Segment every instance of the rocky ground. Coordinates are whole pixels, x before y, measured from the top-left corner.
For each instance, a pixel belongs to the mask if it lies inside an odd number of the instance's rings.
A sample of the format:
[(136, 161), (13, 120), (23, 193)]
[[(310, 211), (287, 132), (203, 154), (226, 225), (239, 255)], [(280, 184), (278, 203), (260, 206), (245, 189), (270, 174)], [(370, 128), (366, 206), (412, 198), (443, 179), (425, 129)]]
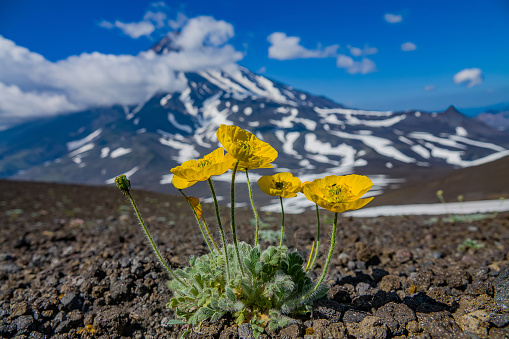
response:
[[(128, 203), (116, 188), (92, 187), (0, 181), (0, 338), (179, 338), (186, 326), (168, 326), (167, 321), (173, 318), (173, 311), (165, 306), (172, 297), (166, 286), (168, 278), (151, 251)], [(330, 286), (329, 298), (316, 302), (313, 312), (287, 328), (265, 334), (265, 338), (505, 338), (509, 337), (509, 213), (504, 213), (479, 220), (460, 219), (452, 221), (425, 216), (370, 218), (341, 218), (336, 247), (327, 281)], [(177, 268), (186, 266), (191, 255), (203, 255), (208, 251), (189, 210), (180, 198), (134, 190), (134, 195), (159, 247), (168, 261)], [(314, 212), (286, 217), (287, 245), (307, 257), (316, 233)], [(226, 318), (217, 323), (204, 324), (186, 337), (191, 338), (243, 338), (244, 332)], [(313, 275), (320, 274), (330, 239), (329, 224), (333, 215), (324, 211), (321, 215), (324, 228), (319, 258)], [(253, 231), (250, 210), (238, 210), (239, 239), (251, 242)], [(278, 230), (281, 215), (261, 213), (261, 218)], [(205, 212), (214, 226), (213, 206), (204, 206)], [(222, 214), (226, 223), (229, 210), (225, 208)]]

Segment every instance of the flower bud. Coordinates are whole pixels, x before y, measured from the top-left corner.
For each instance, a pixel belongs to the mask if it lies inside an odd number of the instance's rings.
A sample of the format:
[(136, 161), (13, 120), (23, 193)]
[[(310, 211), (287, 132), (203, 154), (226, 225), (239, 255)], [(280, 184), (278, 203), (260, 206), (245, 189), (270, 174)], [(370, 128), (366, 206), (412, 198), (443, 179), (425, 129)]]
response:
[(125, 175), (120, 175), (115, 178), (115, 182), (117, 186), (126, 196), (130, 189), (130, 182)]

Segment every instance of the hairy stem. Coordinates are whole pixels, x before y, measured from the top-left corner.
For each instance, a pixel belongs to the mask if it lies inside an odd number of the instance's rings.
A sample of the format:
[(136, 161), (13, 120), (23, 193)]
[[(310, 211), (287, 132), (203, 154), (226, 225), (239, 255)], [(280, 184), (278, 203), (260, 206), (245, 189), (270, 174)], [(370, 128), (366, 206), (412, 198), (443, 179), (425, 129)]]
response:
[(284, 225), (285, 217), (283, 205), (283, 199), (280, 195), (280, 201), (282, 213), (282, 221), (281, 232), (279, 248), (281, 248), (284, 236)]
[(220, 232), (223, 247), (226, 266), (227, 276), (227, 282), (229, 282), (230, 278), (229, 264), (227, 250), (227, 246), (224, 232), (221, 220), (219, 208), (215, 191), (213, 184), (210, 178), (208, 180), (209, 186), (211, 190), (214, 201), (217, 220)]
[(129, 199), (134, 209), (141, 226), (152, 248), (159, 260), (161, 264), (173, 278), (183, 285), (188, 285), (177, 276), (173, 272), (169, 266), (165, 261), (159, 251), (150, 234), (148, 229), (145, 224), (138, 209), (133, 197), (132, 196), (129, 191), (123, 193), (129, 198)]
[(306, 268), (306, 272), (309, 272), (314, 266), (315, 262), (317, 258), (319, 245), (320, 239), (320, 223), (319, 208), (317, 204), (315, 204), (316, 208), (317, 222), (317, 235), (316, 246), (314, 256), (312, 261), (310, 265)]
[(320, 278), (316, 284), (313, 291), (315, 291), (320, 285), (324, 279), (334, 250), (335, 244), (336, 232), (337, 226), (338, 212), (335, 212), (335, 214), (332, 233), (331, 238), (331, 242), (329, 251), (328, 256), (326, 260), (325, 266), (324, 266), (322, 274)]
[(311, 262), (313, 255), (315, 247), (315, 241), (313, 241), (312, 246), (307, 263), (305, 270), (307, 273), (309, 269), (310, 268)]
[(231, 186), (231, 226), (234, 245), (235, 251), (236, 259), (240, 268), (242, 275), (244, 275), (243, 265), (241, 261), (240, 260), (240, 256), (238, 248), (238, 242), (236, 233), (235, 220), (234, 206), (235, 196), (235, 176), (238, 168), (239, 162), (239, 160), (237, 160), (234, 167), (232, 175)]
[(258, 243), (259, 225), (259, 218), (257, 213), (255, 207), (252, 194), (252, 191), (249, 178), (248, 171), (246, 168), (246, 177), (248, 186), (249, 194), (250, 199), (252, 208), (255, 218), (256, 221), (255, 236), (254, 246), (256, 247)]

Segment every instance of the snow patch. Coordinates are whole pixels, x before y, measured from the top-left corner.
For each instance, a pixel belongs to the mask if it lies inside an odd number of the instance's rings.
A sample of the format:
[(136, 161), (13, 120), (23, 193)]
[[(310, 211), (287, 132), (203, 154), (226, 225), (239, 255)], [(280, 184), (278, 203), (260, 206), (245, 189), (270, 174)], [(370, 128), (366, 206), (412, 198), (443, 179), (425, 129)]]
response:
[(247, 116), (251, 115), (253, 111), (251, 107), (246, 107), (244, 110), (244, 114)]
[(161, 185), (170, 184), (172, 183), (173, 174), (172, 173), (168, 174), (162, 175), (160, 182), (159, 182)]
[(172, 159), (178, 162), (178, 163), (182, 163), (192, 158), (198, 158), (200, 154), (197, 152), (192, 144), (179, 141), (172, 139), (159, 138), (159, 142), (164, 145), (179, 151), (177, 156), (172, 156)]
[[(139, 167), (137, 166), (122, 174), (118, 174), (121, 175), (125, 175), (128, 179), (138, 171)], [(115, 179), (117, 176), (114, 177), (109, 179), (104, 182), (107, 184), (111, 184), (115, 183)]]
[(172, 94), (169, 94), (165, 96), (166, 97), (161, 98), (160, 103), (160, 105), (164, 107), (169, 101), (172, 97)]
[(422, 157), (426, 159), (429, 159), (431, 156), (430, 152), (424, 147), (423, 146), (416, 144), (418, 145), (412, 145), (411, 148), (414, 152), (418, 154)]
[(122, 156), (131, 152), (133, 150), (130, 148), (126, 148), (120, 147), (111, 152), (110, 157), (114, 159), (115, 158)]
[(391, 111), (376, 111), (358, 110), (342, 108), (321, 108), (315, 107), (314, 109), (317, 113), (326, 115), (329, 114), (336, 114), (355, 115), (374, 116), (379, 117), (383, 117), (390, 116), (394, 113)]
[(465, 214), (499, 212), (509, 211), (509, 200), (485, 200), (483, 201), (476, 201), (460, 202), (441, 204), (417, 204), (394, 206), (385, 206), (366, 208), (361, 209), (344, 213), (345, 216), (364, 217), (390, 216), (397, 215), (447, 215), (452, 213), (459, 214)]
[(96, 138), (102, 133), (102, 129), (98, 129), (93, 132), (84, 138), (78, 140), (67, 142), (66, 145), (69, 152), (81, 147), (86, 144), (92, 141)]
[(383, 138), (369, 135), (353, 135), (345, 132), (335, 131), (330, 131), (330, 133), (337, 136), (341, 138), (352, 139), (360, 140), (367, 146), (371, 148), (376, 152), (384, 156), (386, 156), (402, 162), (409, 163), (414, 163), (416, 159), (409, 157), (402, 153), (393, 146), (391, 141)]
[(451, 135), (450, 138), (456, 141), (457, 141), (474, 146), (490, 149), (497, 151), (502, 151), (506, 150), (505, 148), (491, 143), (477, 141), (462, 137), (463, 136), (455, 135)]
[(94, 148), (94, 144), (93, 143), (89, 143), (70, 153), (69, 154), (70, 157), (73, 157), (79, 154), (81, 154), (88, 151), (92, 150)]
[(191, 90), (189, 87), (182, 91), (180, 96), (179, 98), (182, 103), (185, 107), (186, 111), (191, 115), (195, 116), (198, 112), (198, 108), (197, 108), (193, 106), (194, 102), (190, 96)]
[(458, 136), (462, 136), (464, 137), (468, 135), (468, 134), (465, 128), (464, 128), (460, 126), (459, 126), (457, 127), (456, 128), (456, 133)]

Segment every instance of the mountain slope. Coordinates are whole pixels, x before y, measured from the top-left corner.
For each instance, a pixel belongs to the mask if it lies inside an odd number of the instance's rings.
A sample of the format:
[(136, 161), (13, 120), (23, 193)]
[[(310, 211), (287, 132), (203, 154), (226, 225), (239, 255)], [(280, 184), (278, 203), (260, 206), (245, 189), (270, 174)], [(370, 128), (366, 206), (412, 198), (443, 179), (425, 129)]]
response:
[[(211, 70), (194, 73), (180, 73), (179, 77), (187, 83), (187, 89), (177, 93), (158, 93), (136, 107), (104, 107), (64, 116), (34, 121), (0, 132), (0, 177), (22, 179), (95, 184), (111, 183), (115, 176), (126, 173), (132, 180), (133, 185), (156, 191), (170, 192), (171, 168), (191, 158), (197, 158), (219, 147), (215, 133), (220, 124), (234, 124), (251, 131), (277, 149), (279, 153), (275, 171), (291, 171), (306, 181), (329, 174), (343, 174), (356, 173), (370, 175), (376, 185), (373, 194), (378, 194), (411, 176), (432, 176), (448, 169), (475, 166), (509, 156), (509, 135), (465, 116), (452, 107), (442, 113), (369, 111), (347, 108), (326, 98), (312, 95), (253, 73), (237, 64), (221, 70)], [(252, 172), (252, 183), (261, 175), (273, 173), (273, 169)], [(226, 183), (218, 186), (220, 191), (230, 179), (228, 174), (215, 179)], [(205, 196), (209, 195), (193, 187), (195, 194)], [(168, 48), (159, 47), (158, 51), (162, 53)]]

